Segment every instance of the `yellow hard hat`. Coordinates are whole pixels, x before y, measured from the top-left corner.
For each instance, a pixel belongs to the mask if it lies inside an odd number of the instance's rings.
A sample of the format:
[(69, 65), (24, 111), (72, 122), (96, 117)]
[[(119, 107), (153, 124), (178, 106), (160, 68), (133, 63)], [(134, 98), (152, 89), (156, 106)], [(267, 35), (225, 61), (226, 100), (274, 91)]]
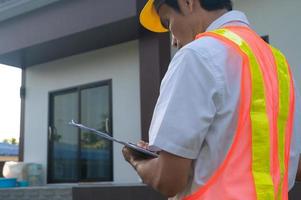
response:
[(155, 8), (154, 4), (154, 0), (148, 0), (148, 1), (144, 7), (140, 14), (140, 23), (147, 29), (154, 32), (168, 32), (168, 29), (164, 28), (162, 24), (159, 16)]

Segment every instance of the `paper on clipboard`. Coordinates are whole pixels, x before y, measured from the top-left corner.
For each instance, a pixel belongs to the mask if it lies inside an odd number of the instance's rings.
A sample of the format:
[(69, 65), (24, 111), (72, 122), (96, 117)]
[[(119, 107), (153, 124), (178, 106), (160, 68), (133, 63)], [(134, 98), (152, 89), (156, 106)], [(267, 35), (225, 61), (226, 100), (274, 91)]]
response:
[(119, 143), (129, 148), (139, 155), (140, 156), (144, 158), (154, 158), (158, 157), (158, 154), (149, 150), (145, 149), (134, 144), (129, 142), (125, 142), (114, 138), (107, 134), (92, 128), (76, 123), (73, 119), (70, 123), (69, 121), (69, 125), (82, 129), (88, 130), (101, 137), (110, 141)]

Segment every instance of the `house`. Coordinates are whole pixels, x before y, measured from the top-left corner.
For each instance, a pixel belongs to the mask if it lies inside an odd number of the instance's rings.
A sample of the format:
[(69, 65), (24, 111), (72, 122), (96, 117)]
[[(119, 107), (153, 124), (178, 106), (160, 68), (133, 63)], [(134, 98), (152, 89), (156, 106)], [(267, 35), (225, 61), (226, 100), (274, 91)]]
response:
[(18, 146), (13, 144), (5, 143), (0, 143), (0, 156), (18, 156)]
[[(159, 91), (160, 82), (166, 71), (173, 51), (171, 50), (169, 34), (157, 34), (148, 32), (139, 25), (138, 18), (139, 12), (147, 0), (76, 0), (72, 1), (56, 0), (37, 1), (33, 0), (8, 0), (0, 2), (0, 63), (11, 65), (22, 69), (22, 80), (21, 95), (22, 99), (20, 149), (20, 161), (42, 163), (44, 170), (44, 184), (91, 182), (109, 182), (125, 184), (135, 184), (140, 183), (139, 178), (127, 163), (123, 161), (121, 150), (122, 146), (104, 141), (89, 133), (81, 131), (68, 125), (69, 121), (73, 120), (109, 133), (120, 139), (135, 142), (141, 139), (148, 140), (148, 130), (153, 110)], [(263, 1), (255, 0), (251, 2), (235, 0), (235, 7), (246, 12), (255, 28), (262, 35), (268, 35), (271, 43), (280, 48), (287, 54), (294, 72), (300, 74), (299, 48), (300, 38), (291, 35), (299, 32), (297, 10), (301, 5), (299, 1), (288, 2), (277, 0), (269, 0)], [(301, 77), (296, 80), (300, 85)]]
[(0, 143), (0, 177), (2, 177), (2, 167), (5, 161), (9, 160), (12, 161), (17, 161), (18, 159), (18, 154), (19, 152), (18, 145), (11, 144), (5, 143)]

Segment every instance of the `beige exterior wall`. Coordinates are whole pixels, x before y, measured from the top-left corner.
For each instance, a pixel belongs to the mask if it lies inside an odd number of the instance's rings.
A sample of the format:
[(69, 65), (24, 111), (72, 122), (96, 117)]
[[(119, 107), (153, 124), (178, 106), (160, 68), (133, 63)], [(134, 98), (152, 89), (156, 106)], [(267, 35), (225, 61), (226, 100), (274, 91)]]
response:
[[(26, 70), (25, 129), (25, 148), (24, 156), (25, 162), (35, 162), (43, 164), (44, 169), (46, 169), (47, 163), (47, 137), (48, 115), (48, 92), (53, 91), (89, 83), (110, 79), (112, 79), (113, 119), (113, 132), (114, 136), (120, 139), (135, 142), (141, 138), (140, 115), (139, 61), (138, 40), (79, 55), (36, 66), (31, 67)], [(124, 160), (121, 153), (121, 145), (114, 143), (114, 161), (114, 181), (119, 183), (128, 182), (138, 182), (139, 180), (135, 172)]]

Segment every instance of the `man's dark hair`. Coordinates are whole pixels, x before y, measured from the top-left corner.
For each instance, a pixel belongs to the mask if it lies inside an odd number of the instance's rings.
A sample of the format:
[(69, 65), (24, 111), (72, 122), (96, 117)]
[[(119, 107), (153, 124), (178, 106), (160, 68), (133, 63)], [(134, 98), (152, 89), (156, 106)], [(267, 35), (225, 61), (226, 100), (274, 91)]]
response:
[[(227, 9), (229, 11), (233, 9), (232, 2), (231, 0), (199, 0), (202, 7), (203, 8), (208, 11), (212, 11), (222, 9)], [(178, 11), (180, 11), (179, 5), (177, 0), (165, 0), (165, 3), (171, 7)]]

